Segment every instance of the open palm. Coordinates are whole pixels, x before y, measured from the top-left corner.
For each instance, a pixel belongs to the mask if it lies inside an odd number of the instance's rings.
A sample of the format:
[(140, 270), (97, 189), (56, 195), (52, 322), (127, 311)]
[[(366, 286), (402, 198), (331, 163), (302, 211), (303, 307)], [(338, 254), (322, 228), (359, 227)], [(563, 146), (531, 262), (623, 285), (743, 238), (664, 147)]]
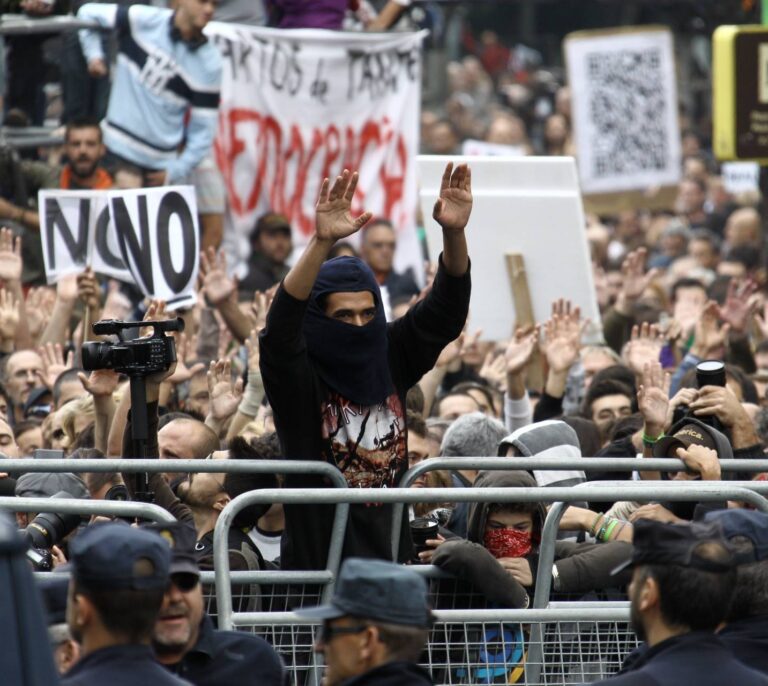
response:
[(440, 193), (433, 210), (433, 217), (445, 230), (463, 230), (467, 225), (471, 211), (473, 202), (471, 187), (471, 171), (466, 164), (462, 164), (453, 169), (453, 164), (448, 162), (442, 178)]
[(358, 181), (358, 172), (351, 173), (345, 169), (341, 176), (337, 177), (331, 188), (329, 179), (324, 179), (316, 207), (316, 234), (318, 239), (329, 241), (336, 241), (347, 237), (355, 233), (371, 219), (371, 213), (366, 212), (356, 218), (352, 216), (350, 210), (351, 204)]

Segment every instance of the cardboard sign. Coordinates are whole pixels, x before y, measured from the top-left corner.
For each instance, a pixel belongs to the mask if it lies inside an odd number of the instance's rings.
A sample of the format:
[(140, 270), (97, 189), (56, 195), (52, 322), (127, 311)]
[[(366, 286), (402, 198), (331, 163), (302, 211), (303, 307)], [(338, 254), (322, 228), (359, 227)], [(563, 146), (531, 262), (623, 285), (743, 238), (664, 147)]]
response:
[(445, 165), (449, 161), (469, 163), (472, 171), (473, 208), (466, 234), (472, 263), (473, 282), (470, 309), (470, 328), (481, 328), (485, 340), (502, 340), (510, 338), (516, 318), (506, 259), (506, 254), (517, 253), (523, 256), (535, 321), (542, 322), (549, 318), (553, 300), (567, 298), (580, 307), (583, 315), (599, 328), (599, 311), (596, 299), (582, 204), (574, 159), (562, 157), (524, 157), (520, 158), (419, 156), (418, 160), (421, 190), (420, 200), (426, 223), (426, 232), (430, 255), (433, 260), (442, 251), (442, 230), (431, 217)]
[(629, 28), (579, 32), (566, 37), (564, 45), (572, 103), (573, 130), (577, 152), (579, 178), (584, 195), (644, 191), (650, 188), (676, 185), (681, 177), (681, 151), (674, 51), (672, 32), (666, 27), (643, 26)]
[[(352, 212), (368, 211), (391, 220), (399, 233), (395, 267), (399, 272), (410, 266), (420, 275), (423, 267), (416, 227), (417, 188), (415, 159), (418, 152), (423, 33), (363, 33), (314, 30), (289, 30), (252, 27), (213, 22), (206, 31), (222, 53), (223, 63), (219, 128), (214, 147), (217, 164), (222, 171), (229, 202), (224, 242), (229, 264), (244, 268), (251, 249), (249, 237), (259, 216), (268, 211), (282, 212), (290, 221), (297, 253), (304, 249), (314, 231), (314, 210), (323, 178), (337, 176), (345, 168), (359, 171), (360, 177)], [(359, 236), (349, 239), (356, 245)]]
[(109, 191), (40, 191), (38, 199), (42, 219), (41, 234), (47, 283), (55, 283), (63, 276), (80, 273), (89, 265), (97, 273), (134, 284), (147, 296), (166, 300), (171, 309), (193, 304), (199, 261), (199, 237), (197, 211), (194, 189), (190, 185), (148, 189)]

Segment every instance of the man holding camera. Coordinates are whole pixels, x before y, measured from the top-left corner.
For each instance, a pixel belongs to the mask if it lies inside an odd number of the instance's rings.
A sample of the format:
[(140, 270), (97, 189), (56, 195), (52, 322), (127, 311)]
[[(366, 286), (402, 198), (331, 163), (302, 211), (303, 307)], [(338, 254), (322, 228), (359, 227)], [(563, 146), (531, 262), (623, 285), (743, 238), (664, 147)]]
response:
[[(358, 232), (372, 216), (368, 212), (354, 218), (349, 212), (358, 178), (347, 170), (332, 184), (325, 178), (316, 210), (316, 233), (276, 293), (260, 338), (260, 367), (284, 454), (291, 459), (322, 459), (340, 468), (350, 487), (395, 487), (408, 466), (405, 394), (434, 364), (443, 348), (460, 334), (467, 317), (470, 291), (469, 261), (464, 231), (472, 208), (471, 176), (467, 165), (447, 165), (433, 215), (443, 229), (444, 248), (431, 292), (400, 319), (387, 325), (379, 286), (370, 268), (358, 258), (340, 257), (326, 261), (334, 243)], [(286, 526), (282, 544), (283, 568), (318, 569), (326, 564), (333, 509), (326, 506), (285, 506)], [(391, 505), (352, 505), (346, 532), (345, 555), (391, 558)], [(324, 480), (307, 475), (286, 478), (287, 486), (320, 487)], [(411, 556), (408, 526), (404, 520), (399, 547), (403, 561)]]

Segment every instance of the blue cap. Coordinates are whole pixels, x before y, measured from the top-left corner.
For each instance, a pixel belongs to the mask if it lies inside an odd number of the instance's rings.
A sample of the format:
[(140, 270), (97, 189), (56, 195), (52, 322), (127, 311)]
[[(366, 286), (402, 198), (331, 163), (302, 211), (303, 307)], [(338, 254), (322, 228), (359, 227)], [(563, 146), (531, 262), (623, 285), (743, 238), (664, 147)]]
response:
[(756, 511), (741, 509), (716, 510), (705, 514), (704, 521), (711, 522), (718, 522), (722, 528), (724, 537), (730, 541), (737, 537), (746, 537), (752, 544), (752, 553), (737, 552), (736, 557), (739, 564), (768, 560), (768, 514)]
[(88, 589), (106, 589), (111, 590), (128, 589), (139, 590), (164, 589), (168, 586), (171, 552), (168, 543), (154, 533), (118, 523), (92, 524), (73, 540), (69, 547), (73, 576), (77, 583)]
[(348, 616), (356, 617), (394, 624), (414, 626), (421, 628), (431, 628), (432, 616), (428, 601), (427, 587), (424, 579), (415, 572), (395, 563), (365, 558), (349, 558), (342, 565), (331, 602), (327, 605), (298, 610), (297, 614), (304, 618), (325, 620)]

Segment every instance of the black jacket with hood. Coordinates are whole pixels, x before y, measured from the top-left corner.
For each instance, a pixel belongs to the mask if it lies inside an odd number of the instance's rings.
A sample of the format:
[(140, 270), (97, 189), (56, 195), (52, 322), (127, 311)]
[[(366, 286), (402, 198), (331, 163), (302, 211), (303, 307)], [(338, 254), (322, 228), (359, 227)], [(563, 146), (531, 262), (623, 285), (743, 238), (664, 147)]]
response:
[[(449, 540), (437, 548), (432, 560), (434, 564), (458, 578), (470, 583), (491, 603), (506, 608), (526, 608), (534, 589), (524, 587), (510, 575), (483, 545), (484, 532), (491, 503), (473, 503), (470, 507), (468, 521), (468, 540)], [(622, 586), (628, 583), (630, 575), (627, 571), (613, 577), (610, 572), (631, 555), (632, 545), (621, 542), (612, 542), (599, 544), (555, 541), (555, 559), (560, 580), (560, 592), (572, 594)], [(474, 482), (475, 487), (534, 488), (538, 485), (529, 473), (521, 471), (489, 471), (480, 473)], [(526, 558), (530, 562), (534, 578), (538, 564), (538, 545), (546, 516), (544, 504), (538, 502), (533, 518), (533, 550)]]

